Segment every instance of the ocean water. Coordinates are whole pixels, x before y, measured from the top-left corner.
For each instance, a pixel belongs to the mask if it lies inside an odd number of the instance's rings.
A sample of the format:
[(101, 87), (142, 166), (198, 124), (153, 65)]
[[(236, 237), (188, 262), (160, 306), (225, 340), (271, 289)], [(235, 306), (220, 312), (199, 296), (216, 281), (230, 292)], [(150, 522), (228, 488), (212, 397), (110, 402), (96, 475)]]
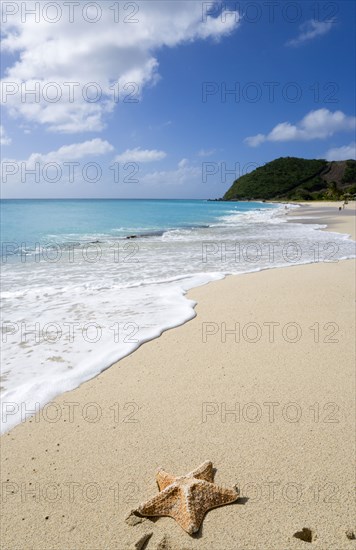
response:
[(344, 235), (323, 231), (321, 226), (314, 224), (301, 224), (296, 218), (287, 223), (290, 210), (298, 207), (256, 202), (234, 203), (191, 200), (7, 200), (1, 202), (2, 278), (1, 293), (2, 319), (2, 369), (1, 374), (2, 432), (25, 419), (30, 411), (38, 410), (60, 393), (74, 388), (133, 351), (142, 343), (158, 336), (165, 330), (183, 323), (195, 316), (193, 301), (185, 297), (187, 290), (225, 276), (276, 267), (286, 267), (304, 263), (337, 261), (355, 256), (355, 243)]

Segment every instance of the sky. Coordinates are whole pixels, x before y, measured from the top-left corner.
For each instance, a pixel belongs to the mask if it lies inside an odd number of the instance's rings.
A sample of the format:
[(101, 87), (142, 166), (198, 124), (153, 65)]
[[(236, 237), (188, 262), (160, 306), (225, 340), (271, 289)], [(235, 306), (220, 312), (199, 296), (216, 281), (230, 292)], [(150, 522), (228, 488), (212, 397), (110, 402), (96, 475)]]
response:
[(1, 101), (2, 198), (220, 198), (237, 177), (276, 158), (287, 156), (333, 160), (356, 158), (355, 131), (355, 3), (351, 1), (290, 1), (204, 2), (192, 0), (98, 1), (62, 1), (55, 2), (5, 1), (1, 4), (2, 46)]

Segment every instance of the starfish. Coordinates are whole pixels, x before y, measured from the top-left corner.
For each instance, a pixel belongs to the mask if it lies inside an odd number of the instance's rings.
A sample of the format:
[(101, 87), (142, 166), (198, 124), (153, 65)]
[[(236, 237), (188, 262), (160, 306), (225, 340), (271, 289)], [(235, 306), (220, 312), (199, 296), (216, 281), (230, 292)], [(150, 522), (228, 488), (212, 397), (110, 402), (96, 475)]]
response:
[(231, 503), (237, 500), (239, 493), (237, 487), (230, 489), (223, 488), (213, 483), (214, 474), (212, 462), (206, 461), (197, 468), (184, 476), (177, 477), (167, 473), (161, 468), (157, 471), (156, 479), (160, 492), (154, 497), (144, 503), (139, 505), (137, 512), (143, 516), (169, 516), (176, 520), (179, 525), (190, 535), (197, 532), (207, 511), (213, 508)]

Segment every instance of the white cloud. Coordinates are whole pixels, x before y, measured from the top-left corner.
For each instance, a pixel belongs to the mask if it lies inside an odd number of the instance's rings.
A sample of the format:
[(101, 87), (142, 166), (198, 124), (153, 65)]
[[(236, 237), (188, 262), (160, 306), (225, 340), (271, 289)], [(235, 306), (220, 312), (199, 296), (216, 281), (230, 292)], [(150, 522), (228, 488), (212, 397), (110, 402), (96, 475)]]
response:
[(266, 137), (265, 135), (260, 133), (254, 136), (252, 136), (245, 138), (244, 142), (246, 142), (249, 146), (254, 147), (256, 147), (265, 141), (266, 141)]
[(140, 148), (136, 148), (132, 149), (127, 149), (122, 153), (115, 157), (115, 162), (138, 162), (143, 163), (162, 160), (166, 157), (166, 153), (164, 151), (156, 150), (144, 150)]
[(58, 150), (47, 153), (33, 153), (25, 160), (3, 159), (3, 163), (10, 162), (15, 163), (19, 165), (23, 164), (28, 171), (34, 168), (36, 164), (43, 165), (47, 163), (54, 163), (61, 164), (65, 162), (75, 162), (86, 157), (97, 157), (112, 152), (114, 149), (110, 143), (99, 138), (96, 138), (89, 141), (62, 146)]
[(215, 149), (206, 150), (204, 149), (200, 149), (198, 153), (198, 156), (201, 157), (209, 157), (213, 155), (216, 151)]
[(0, 144), (4, 146), (5, 145), (10, 145), (12, 141), (10, 137), (8, 137), (8, 136), (5, 129), (3, 125), (0, 125)]
[(279, 142), (294, 141), (298, 140), (305, 141), (316, 139), (324, 139), (333, 135), (338, 132), (355, 130), (356, 117), (346, 115), (341, 111), (332, 112), (324, 108), (315, 111), (311, 111), (300, 121), (294, 125), (289, 122), (283, 122), (278, 124), (267, 134), (259, 134), (245, 138), (245, 142), (250, 146), (255, 147), (266, 141), (275, 142)]
[(329, 161), (345, 160), (354, 159), (356, 160), (356, 142), (353, 142), (348, 145), (336, 148), (332, 148), (327, 151), (324, 158)]
[[(84, 181), (91, 183), (98, 181), (102, 175), (102, 166), (97, 162), (92, 162), (99, 157), (112, 152), (115, 148), (108, 142), (98, 138), (87, 141), (63, 146), (56, 150), (46, 153), (33, 153), (26, 159), (19, 160), (6, 158), (2, 159), (1, 170), (3, 176), (2, 184), (8, 184), (29, 183), (30, 185), (34, 182), (41, 183), (44, 185), (50, 183), (53, 189), (53, 183), (58, 183), (63, 184)], [(89, 162), (85, 161), (79, 162), (87, 157), (91, 158)]]
[[(100, 20), (95, 23), (86, 22), (83, 16), (84, 5), (70, 2), (61, 4), (62, 14), (59, 21), (51, 23), (49, 18), (54, 16), (48, 10), (43, 17), (43, 3), (27, 0), (26, 9), (40, 9), (38, 23), (33, 15), (28, 15), (25, 23), (20, 22), (22, 9), (3, 23), (3, 49), (19, 57), (5, 72), (4, 83), (13, 83), (13, 90), (5, 89), (3, 100), (11, 115), (22, 117), (25, 121), (44, 125), (51, 131), (70, 133), (102, 130), (105, 125), (105, 116), (127, 101), (140, 100), (144, 86), (155, 84), (159, 78), (157, 54), (162, 47), (174, 47), (182, 43), (211, 38), (217, 40), (231, 33), (238, 25), (237, 17), (209, 16), (204, 21), (201, 3), (187, 0), (157, 1), (129, 3), (115, 3), (105, 0), (98, 3), (101, 11)], [(37, 92), (24, 98), (17, 90), (33, 90), (38, 86)], [(121, 10), (119, 22), (115, 22), (115, 5)], [(74, 23), (69, 21), (69, 7), (71, 3), (74, 14)], [(138, 12), (131, 16), (134, 4), (138, 6)], [(93, 18), (93, 13), (86, 8), (85, 15)], [(85, 88), (86, 84), (95, 82), (95, 86)], [(90, 101), (97, 95), (101, 100)], [(139, 21), (129, 23), (127, 19)]]
[(41, 164), (50, 163), (54, 163), (73, 162), (89, 156), (98, 156), (106, 154), (114, 150), (113, 146), (108, 142), (97, 138), (89, 141), (62, 146), (62, 147), (55, 151), (50, 152), (46, 154), (36, 153), (31, 154), (27, 161), (25, 161), (28, 167), (34, 166), (36, 162)]
[(178, 185), (186, 183), (201, 183), (202, 172), (201, 167), (194, 166), (189, 163), (188, 159), (183, 158), (178, 164), (176, 169), (164, 171), (157, 171), (145, 174), (140, 180), (143, 183), (154, 185)]
[(336, 20), (323, 21), (319, 21), (312, 19), (304, 22), (299, 28), (300, 34), (294, 39), (292, 39), (287, 42), (286, 45), (293, 46), (298, 46), (319, 36), (321, 36), (329, 32), (333, 26)]

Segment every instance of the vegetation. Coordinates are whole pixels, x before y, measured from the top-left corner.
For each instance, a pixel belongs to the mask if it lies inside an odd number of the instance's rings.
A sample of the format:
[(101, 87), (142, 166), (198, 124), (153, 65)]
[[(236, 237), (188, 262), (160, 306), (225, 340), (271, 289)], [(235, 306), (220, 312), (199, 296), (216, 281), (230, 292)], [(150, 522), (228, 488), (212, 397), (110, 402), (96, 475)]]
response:
[(254, 199), (273, 200), (338, 200), (349, 197), (356, 192), (356, 160), (329, 162), (322, 159), (307, 159), (291, 157), (282, 157), (268, 163), (237, 179), (223, 197), (224, 200), (250, 200)]
[(342, 183), (351, 183), (355, 184), (356, 180), (356, 160), (349, 160), (347, 161), (346, 162), (346, 166), (342, 180)]

